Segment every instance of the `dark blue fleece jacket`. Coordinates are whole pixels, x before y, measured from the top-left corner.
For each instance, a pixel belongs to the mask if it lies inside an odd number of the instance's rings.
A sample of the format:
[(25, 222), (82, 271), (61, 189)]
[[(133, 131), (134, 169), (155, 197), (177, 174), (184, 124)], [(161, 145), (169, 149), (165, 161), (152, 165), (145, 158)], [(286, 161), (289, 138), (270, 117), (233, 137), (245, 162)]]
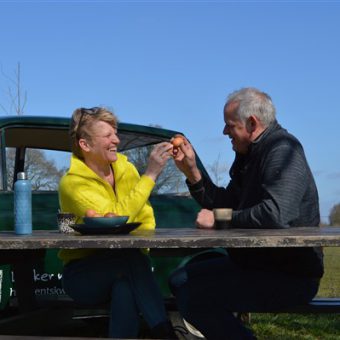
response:
[[(307, 226), (312, 227), (318, 227), (320, 222), (318, 194), (315, 182), (304, 153), (303, 148), (298, 140), (275, 122), (267, 128), (263, 134), (251, 145), (246, 155), (236, 154), (235, 160), (230, 170), (231, 180), (226, 188), (216, 187), (209, 178), (203, 177), (201, 181), (192, 185), (188, 184), (191, 194), (202, 207), (209, 209), (224, 207), (233, 208), (232, 226), (238, 228), (283, 228)], [(274, 271), (282, 271), (296, 275), (317, 278), (323, 276), (323, 265), (322, 252), (320, 248), (309, 248), (279, 248), (229, 249), (228, 251), (232, 259), (244, 268)]]

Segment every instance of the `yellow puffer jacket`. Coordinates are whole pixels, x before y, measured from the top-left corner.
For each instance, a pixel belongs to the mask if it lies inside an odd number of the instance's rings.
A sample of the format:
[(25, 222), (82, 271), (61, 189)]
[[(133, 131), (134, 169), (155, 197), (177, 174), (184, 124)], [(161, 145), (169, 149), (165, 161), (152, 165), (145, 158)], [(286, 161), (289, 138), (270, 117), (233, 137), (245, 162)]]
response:
[[(86, 210), (93, 209), (102, 214), (109, 212), (113, 212), (119, 215), (125, 215), (129, 216), (128, 222), (142, 222), (137, 230), (151, 230), (155, 228), (155, 220), (153, 210), (148, 200), (155, 183), (150, 177), (144, 175), (139, 176), (138, 172), (132, 163), (128, 162), (127, 157), (121, 154), (117, 154), (118, 158), (112, 165), (115, 181), (115, 186), (114, 191), (109, 183), (105, 181), (94, 172), (81, 160), (72, 154), (71, 160), (70, 169), (62, 178), (59, 185), (59, 204), (63, 212), (70, 212), (76, 215), (77, 219), (76, 223), (83, 223), (82, 218), (85, 214)], [(59, 251), (59, 257), (65, 264), (72, 260), (81, 258), (93, 253), (95, 249), (75, 249), (73, 250), (63, 249)]]

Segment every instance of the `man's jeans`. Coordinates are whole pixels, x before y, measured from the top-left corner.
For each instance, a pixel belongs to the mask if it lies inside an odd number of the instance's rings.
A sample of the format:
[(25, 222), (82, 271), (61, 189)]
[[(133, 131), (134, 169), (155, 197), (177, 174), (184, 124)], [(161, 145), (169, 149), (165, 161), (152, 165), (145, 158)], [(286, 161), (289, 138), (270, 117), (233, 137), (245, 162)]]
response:
[(78, 260), (73, 261), (65, 266), (63, 274), (63, 285), (67, 294), (74, 299), (76, 303), (90, 305), (100, 304), (109, 302), (111, 308), (109, 332), (109, 337), (120, 338), (136, 338), (139, 330), (140, 312), (151, 329), (161, 322), (166, 322), (167, 318), (162, 295), (152, 273), (149, 259), (137, 249), (123, 249), (121, 250), (101, 250), (91, 256)]
[(191, 263), (173, 273), (169, 281), (172, 292), (176, 296), (179, 309), (183, 317), (201, 332), (209, 340), (222, 340), (255, 339), (254, 335), (234, 316), (233, 312), (244, 312), (248, 311), (257, 312), (263, 312), (309, 302), (317, 294), (319, 279), (293, 277), (287, 274), (252, 270), (243, 270), (234, 264), (227, 255), (218, 258)]

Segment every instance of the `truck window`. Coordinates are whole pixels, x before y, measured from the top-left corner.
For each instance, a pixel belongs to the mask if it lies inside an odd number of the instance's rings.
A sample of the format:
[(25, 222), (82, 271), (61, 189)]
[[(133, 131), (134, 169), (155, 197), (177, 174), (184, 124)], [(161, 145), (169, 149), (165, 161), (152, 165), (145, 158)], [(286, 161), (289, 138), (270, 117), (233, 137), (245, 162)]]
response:
[[(178, 170), (172, 159), (170, 159), (158, 179), (155, 187), (152, 194), (184, 194), (188, 192), (187, 186), (185, 184), (185, 178), (183, 174)], [(153, 146), (146, 146), (137, 148), (121, 152), (126, 155), (129, 161), (135, 165), (140, 174), (144, 173), (146, 169), (148, 160)]]
[(56, 151), (40, 149), (26, 149), (24, 169), (32, 183), (32, 191), (56, 191), (58, 188), (59, 182), (61, 178), (65, 173), (68, 170), (71, 153), (63, 151)]

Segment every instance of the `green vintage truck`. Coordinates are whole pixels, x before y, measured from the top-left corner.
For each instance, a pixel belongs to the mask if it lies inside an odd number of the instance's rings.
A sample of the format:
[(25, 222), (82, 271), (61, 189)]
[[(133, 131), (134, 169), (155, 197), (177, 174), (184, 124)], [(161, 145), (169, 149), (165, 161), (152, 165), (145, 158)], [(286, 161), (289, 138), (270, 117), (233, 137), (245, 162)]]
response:
[[(57, 189), (59, 180), (68, 168), (70, 156), (70, 144), (68, 133), (70, 118), (42, 116), (8, 116), (0, 118), (0, 230), (13, 230), (13, 180), (18, 172), (25, 171), (32, 182), (32, 205), (33, 229), (57, 229), (56, 215), (58, 211), (58, 196)], [(182, 175), (171, 160), (162, 174), (150, 199), (155, 211), (157, 228), (168, 227), (194, 227), (196, 215), (199, 210), (198, 206), (188, 193)], [(150, 150), (153, 145), (162, 141), (167, 141), (178, 132), (156, 127), (119, 123), (118, 133), (120, 140), (119, 151), (128, 155), (130, 161), (134, 163), (139, 171), (143, 172)], [(35, 296), (41, 300), (46, 299), (57, 299), (65, 294), (61, 285), (61, 276), (62, 266), (57, 257), (57, 249), (46, 251), (43, 264), (39, 263), (32, 268)], [(0, 249), (0, 277), (1, 289), (0, 312), (10, 308), (15, 308), (16, 300), (16, 290), (15, 277), (8, 253)], [(181, 258), (165, 257), (154, 257), (153, 262), (155, 274), (160, 283), (165, 297), (169, 295), (167, 284), (167, 278), (170, 271), (176, 267)], [(201, 172), (206, 172), (197, 156)], [(20, 258), (26, 254), (14, 254)]]

